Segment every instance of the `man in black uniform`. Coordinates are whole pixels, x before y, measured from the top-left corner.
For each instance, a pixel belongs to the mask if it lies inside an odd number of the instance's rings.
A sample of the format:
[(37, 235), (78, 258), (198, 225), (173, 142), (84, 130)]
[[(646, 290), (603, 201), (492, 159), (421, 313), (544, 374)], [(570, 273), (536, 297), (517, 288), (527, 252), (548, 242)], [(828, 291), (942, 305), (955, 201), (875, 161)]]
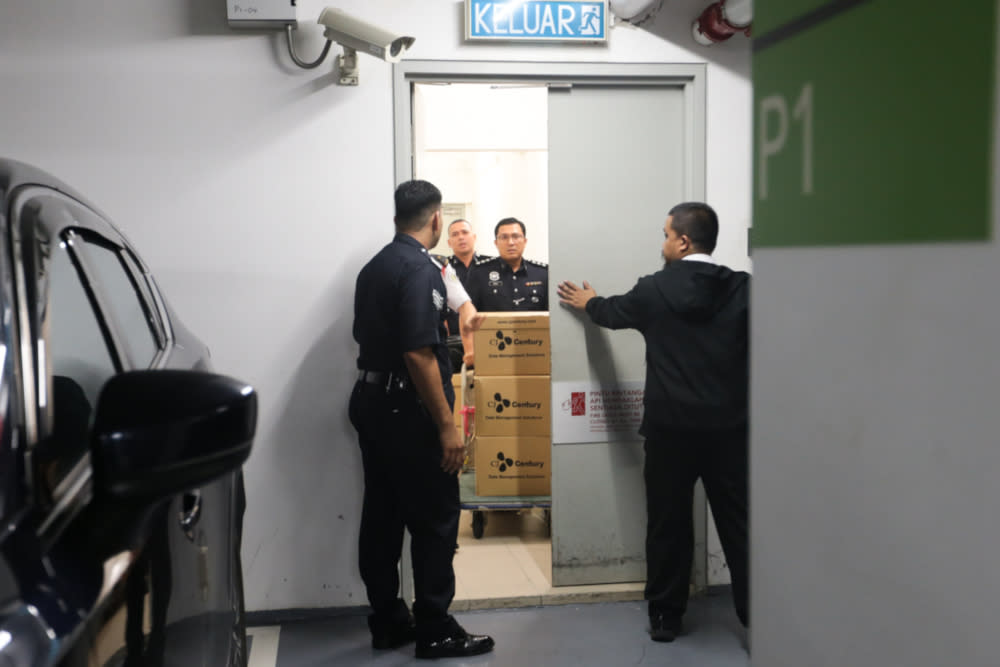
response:
[(473, 266), (480, 262), (484, 262), (494, 258), (487, 255), (480, 255), (476, 250), (476, 235), (468, 221), (460, 218), (452, 221), (448, 228), (448, 246), (454, 254), (448, 258), (448, 263), (454, 267), (459, 279), (465, 285)]
[(493, 259), (493, 257), (481, 255), (475, 252), (475, 245), (477, 237), (468, 221), (463, 219), (456, 219), (449, 224), (447, 243), (454, 253), (448, 260), (456, 272), (461, 282), (464, 286), (472, 266), (478, 262)]
[(548, 311), (548, 268), (546, 264), (522, 258), (526, 242), (525, 224), (514, 218), (504, 218), (495, 226), (495, 243), (500, 254), (499, 258), (478, 261), (469, 273), (466, 283), (466, 288), (474, 305), (479, 312), (528, 311)]
[[(449, 224), (447, 242), (454, 254), (447, 258), (436, 258), (439, 262), (450, 264), (464, 288), (471, 267), (477, 262), (494, 258), (481, 255), (475, 252), (476, 235), (473, 231), (470, 223), (464, 219), (456, 219)], [(458, 313), (449, 307), (447, 314), (447, 323), (449, 336), (461, 335)], [(453, 355), (453, 366), (457, 368), (461, 363), (456, 364)]]
[(663, 270), (643, 278), (625, 295), (600, 298), (585, 280), (582, 288), (567, 280), (556, 287), (561, 303), (586, 312), (596, 324), (612, 329), (631, 328), (641, 331), (646, 342), (646, 372), (642, 434), (646, 438), (644, 473), (648, 516), (646, 545), (647, 581), (645, 592), (654, 641), (671, 641), (681, 632), (681, 618), (686, 609), (693, 554), (693, 488), (698, 477), (702, 479), (731, 574), (736, 613), (745, 627), (748, 622), (747, 416), (748, 376), (748, 309), (749, 275), (716, 264), (711, 255), (719, 232), (715, 212), (703, 203), (684, 203), (672, 208), (664, 225)]
[[(372, 610), (369, 620), (373, 648), (396, 648), (416, 639), (416, 657), (429, 658), (475, 655), (491, 651), (494, 643), (491, 637), (470, 635), (447, 613), (456, 588), (452, 563), (460, 514), (457, 475), (464, 457), (464, 446), (454, 426), (451, 369), (444, 341), (443, 315), (446, 297), (440, 268), (426, 252), (438, 242), (442, 231), (441, 192), (427, 181), (408, 181), (395, 190), (396, 236), (363, 268), (356, 282), (354, 336), (359, 344), (359, 376), (350, 400), (350, 418), (359, 435), (365, 479), (359, 548), (360, 569)], [(412, 616), (400, 596), (398, 569), (405, 528), (411, 533), (415, 599)]]

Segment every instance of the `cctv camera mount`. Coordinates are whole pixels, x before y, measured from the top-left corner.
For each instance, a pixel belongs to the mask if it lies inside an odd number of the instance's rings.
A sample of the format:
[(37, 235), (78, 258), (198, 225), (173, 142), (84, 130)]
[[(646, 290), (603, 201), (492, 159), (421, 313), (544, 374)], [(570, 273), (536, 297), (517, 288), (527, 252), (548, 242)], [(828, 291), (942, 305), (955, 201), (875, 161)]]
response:
[(343, 47), (344, 53), (337, 56), (336, 63), (340, 74), (338, 82), (342, 85), (358, 85), (359, 79), (358, 75), (357, 54), (356, 50), (347, 46)]

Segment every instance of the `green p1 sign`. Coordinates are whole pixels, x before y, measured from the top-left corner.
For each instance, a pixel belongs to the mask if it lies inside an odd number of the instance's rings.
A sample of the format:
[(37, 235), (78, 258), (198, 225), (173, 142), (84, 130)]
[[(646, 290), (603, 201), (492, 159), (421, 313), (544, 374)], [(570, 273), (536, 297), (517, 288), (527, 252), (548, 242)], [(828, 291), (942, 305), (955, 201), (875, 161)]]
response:
[(753, 247), (767, 247), (989, 240), (992, 228), (991, 207), (993, 168), (997, 25), (997, 0), (968, 0), (956, 5), (878, 0), (759, 0), (755, 4), (753, 58), (754, 112), (754, 198)]

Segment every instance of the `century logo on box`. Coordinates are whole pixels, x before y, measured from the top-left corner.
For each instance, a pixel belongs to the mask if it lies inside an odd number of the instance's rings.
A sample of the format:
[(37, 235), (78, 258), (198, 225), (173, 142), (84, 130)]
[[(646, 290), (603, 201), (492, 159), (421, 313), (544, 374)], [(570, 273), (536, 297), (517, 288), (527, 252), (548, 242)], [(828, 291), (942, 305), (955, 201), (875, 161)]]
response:
[(544, 461), (522, 460), (516, 460), (508, 457), (507, 458), (501, 450), (491, 462), (491, 467), (497, 468), (502, 473), (510, 469), (516, 467), (535, 467), (540, 469), (544, 467)]
[(501, 351), (505, 350), (508, 346), (514, 345), (515, 346), (522, 345), (539, 346), (543, 345), (543, 340), (536, 338), (518, 338), (505, 335), (502, 330), (498, 330), (494, 338), (490, 339), (490, 344), (497, 347)]
[(497, 392), (494, 396), (493, 400), (487, 403), (487, 407), (493, 409), (498, 413), (502, 413), (505, 408), (514, 408), (537, 409), (541, 409), (541, 402), (523, 401), (512, 400), (504, 398), (501, 393)]

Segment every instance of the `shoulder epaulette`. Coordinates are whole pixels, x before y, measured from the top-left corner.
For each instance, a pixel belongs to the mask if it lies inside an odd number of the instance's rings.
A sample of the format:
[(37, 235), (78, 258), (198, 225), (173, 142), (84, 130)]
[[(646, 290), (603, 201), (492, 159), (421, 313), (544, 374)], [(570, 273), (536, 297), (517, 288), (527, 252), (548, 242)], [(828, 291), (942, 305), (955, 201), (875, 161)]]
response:
[(488, 263), (493, 261), (498, 258), (492, 257), (485, 258), (485, 257), (476, 261), (475, 266), (480, 266)]
[(547, 263), (528, 259), (522, 257), (522, 261), (535, 266), (542, 268), (548, 268)]
[(433, 265), (443, 273), (448, 265), (448, 262), (440, 255), (433, 254), (428, 252), (426, 255)]

